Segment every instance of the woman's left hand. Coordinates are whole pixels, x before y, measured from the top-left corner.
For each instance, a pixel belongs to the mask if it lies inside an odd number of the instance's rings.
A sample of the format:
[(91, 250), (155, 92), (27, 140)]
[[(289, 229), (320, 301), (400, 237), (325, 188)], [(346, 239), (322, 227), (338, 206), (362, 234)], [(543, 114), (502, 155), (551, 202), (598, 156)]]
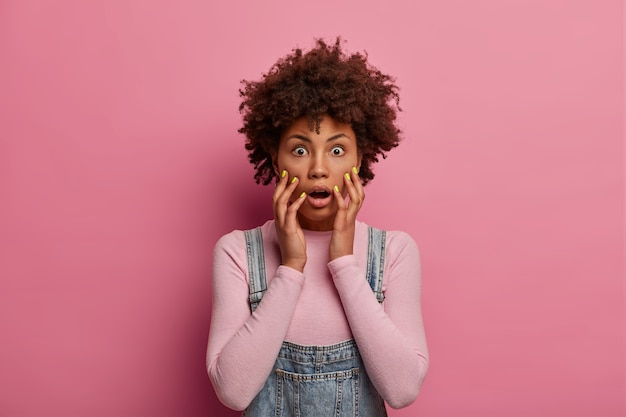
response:
[(343, 178), (344, 186), (347, 191), (350, 200), (346, 203), (344, 197), (336, 186), (333, 192), (338, 208), (334, 222), (333, 231), (329, 248), (329, 259), (333, 260), (339, 257), (353, 254), (353, 249), (356, 217), (363, 203), (365, 196), (363, 186), (357, 172), (356, 168), (353, 168), (352, 172), (345, 174)]

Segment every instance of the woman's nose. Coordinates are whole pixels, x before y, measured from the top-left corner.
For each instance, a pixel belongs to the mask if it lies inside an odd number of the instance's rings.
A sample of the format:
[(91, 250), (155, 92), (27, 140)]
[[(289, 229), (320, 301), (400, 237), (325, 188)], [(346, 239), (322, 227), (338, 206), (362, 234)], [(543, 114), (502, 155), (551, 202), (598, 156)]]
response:
[(311, 165), (309, 169), (309, 178), (326, 178), (328, 175), (328, 171), (327, 162), (323, 156), (319, 156), (311, 159)]

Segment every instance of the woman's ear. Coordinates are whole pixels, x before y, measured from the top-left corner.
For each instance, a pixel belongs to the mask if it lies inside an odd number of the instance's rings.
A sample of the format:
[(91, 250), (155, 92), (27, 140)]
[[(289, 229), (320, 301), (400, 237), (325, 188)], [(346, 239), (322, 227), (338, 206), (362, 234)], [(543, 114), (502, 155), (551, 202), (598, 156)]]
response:
[(356, 169), (357, 169), (357, 173), (360, 172), (360, 169), (362, 161), (362, 155), (360, 152), (358, 155)]

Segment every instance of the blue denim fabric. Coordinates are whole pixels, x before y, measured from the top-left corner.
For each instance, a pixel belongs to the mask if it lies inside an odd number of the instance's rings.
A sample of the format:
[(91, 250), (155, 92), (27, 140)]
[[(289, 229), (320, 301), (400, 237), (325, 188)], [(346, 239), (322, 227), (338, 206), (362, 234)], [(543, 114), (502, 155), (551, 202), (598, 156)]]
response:
[(380, 417), (387, 416), (384, 402), (368, 378), (354, 339), (337, 344), (328, 346), (303, 346), (287, 342), (283, 343), (274, 368), (262, 389), (244, 413), (244, 417), (324, 417), (328, 416), (343, 417)]
[[(243, 414), (243, 417), (349, 417), (387, 417), (384, 402), (369, 379), (354, 339), (333, 345), (327, 346), (304, 346), (287, 342), (283, 342), (273, 370), (261, 390)], [(257, 228), (245, 232), (247, 246), (251, 309), (254, 311), (267, 287), (264, 262), (261, 231)], [(384, 266), (385, 240), (386, 236), (384, 231), (369, 227), (367, 279), (379, 302), (383, 302), (382, 285), (382, 277)]]

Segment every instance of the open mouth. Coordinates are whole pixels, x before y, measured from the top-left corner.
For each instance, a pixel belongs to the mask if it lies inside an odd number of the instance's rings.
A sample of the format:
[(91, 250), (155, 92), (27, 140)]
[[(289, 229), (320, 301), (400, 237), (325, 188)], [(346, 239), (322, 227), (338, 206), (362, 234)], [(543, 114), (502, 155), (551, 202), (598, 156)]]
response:
[(314, 191), (309, 194), (309, 196), (315, 199), (324, 199), (330, 196), (330, 193), (327, 191)]
[(316, 187), (316, 189), (310, 191), (307, 197), (310, 206), (314, 208), (322, 208), (328, 206), (332, 201), (333, 196), (330, 191), (322, 187)]

